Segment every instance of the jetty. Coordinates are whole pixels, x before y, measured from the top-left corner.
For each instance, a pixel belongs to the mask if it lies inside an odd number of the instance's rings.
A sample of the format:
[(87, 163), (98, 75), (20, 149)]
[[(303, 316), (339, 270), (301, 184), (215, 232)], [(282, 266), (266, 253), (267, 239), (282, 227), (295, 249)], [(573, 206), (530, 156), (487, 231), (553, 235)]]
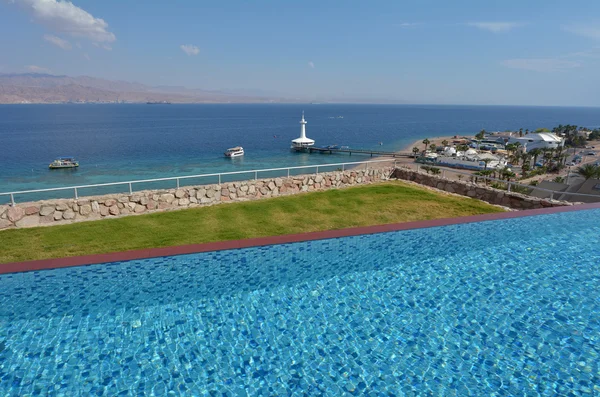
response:
[(402, 152), (392, 152), (375, 150), (363, 149), (356, 149), (345, 147), (308, 147), (303, 150), (310, 153), (324, 153), (328, 154), (341, 153), (348, 153), (349, 155), (356, 154), (361, 154), (370, 155), (371, 157), (376, 156), (392, 157), (396, 158), (401, 157), (414, 157), (414, 153)]

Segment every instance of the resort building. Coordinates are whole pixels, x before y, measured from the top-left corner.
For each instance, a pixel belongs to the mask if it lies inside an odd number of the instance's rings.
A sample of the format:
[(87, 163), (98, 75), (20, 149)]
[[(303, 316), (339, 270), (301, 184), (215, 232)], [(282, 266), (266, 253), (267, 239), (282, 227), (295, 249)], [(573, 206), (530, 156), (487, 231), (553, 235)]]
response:
[(544, 132), (542, 133), (531, 133), (526, 135), (522, 137), (514, 136), (508, 137), (507, 144), (516, 143), (520, 143), (526, 152), (529, 152), (534, 149), (555, 149), (564, 145), (564, 139), (560, 137), (553, 133), (548, 133)]

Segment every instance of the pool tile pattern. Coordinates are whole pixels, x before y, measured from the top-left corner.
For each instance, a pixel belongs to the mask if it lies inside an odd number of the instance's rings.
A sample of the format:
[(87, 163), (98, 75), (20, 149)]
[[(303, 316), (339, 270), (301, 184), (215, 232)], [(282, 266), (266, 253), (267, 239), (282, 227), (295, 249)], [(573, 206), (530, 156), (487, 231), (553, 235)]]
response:
[(0, 395), (104, 396), (125, 395), (327, 395), (564, 396), (600, 395), (600, 209), (567, 213), (232, 250), (13, 274), (0, 275)]

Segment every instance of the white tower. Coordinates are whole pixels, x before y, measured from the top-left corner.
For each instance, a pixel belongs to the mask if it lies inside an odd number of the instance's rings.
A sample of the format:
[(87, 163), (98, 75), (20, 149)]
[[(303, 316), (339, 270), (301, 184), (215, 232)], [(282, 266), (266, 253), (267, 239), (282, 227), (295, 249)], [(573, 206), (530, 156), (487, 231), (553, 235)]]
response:
[(307, 123), (304, 117), (304, 110), (302, 113), (302, 118), (300, 122), (301, 126), (300, 137), (296, 139), (292, 140), (292, 144), (291, 149), (299, 151), (314, 145), (315, 141), (306, 137), (306, 129), (305, 127)]

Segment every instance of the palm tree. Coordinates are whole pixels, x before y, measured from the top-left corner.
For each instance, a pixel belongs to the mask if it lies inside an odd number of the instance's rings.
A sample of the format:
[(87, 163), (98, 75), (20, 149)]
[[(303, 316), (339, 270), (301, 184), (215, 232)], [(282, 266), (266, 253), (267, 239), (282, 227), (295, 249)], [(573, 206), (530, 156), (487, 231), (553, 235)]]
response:
[(415, 146), (415, 147), (412, 148), (412, 151), (415, 157), (416, 157), (419, 152), (420, 152), (419, 148)]
[(520, 128), (519, 131), (519, 137), (523, 137), (523, 128)]
[(449, 142), (448, 140), (444, 140), (440, 143), (445, 147), (448, 146)]
[(425, 150), (427, 150), (427, 146), (430, 144), (430, 140), (427, 138), (425, 138), (422, 142), (425, 146)]
[(537, 162), (538, 156), (542, 153), (541, 149), (537, 148), (533, 149), (528, 153), (532, 156), (533, 156), (533, 159), (534, 167)]
[(525, 135), (529, 134), (529, 129), (526, 129), (525, 131)]
[(431, 151), (436, 151), (437, 146), (435, 144), (431, 144), (429, 147)]
[(586, 164), (577, 168), (577, 173), (582, 176), (587, 180), (591, 178), (600, 178), (600, 167), (592, 164)]

